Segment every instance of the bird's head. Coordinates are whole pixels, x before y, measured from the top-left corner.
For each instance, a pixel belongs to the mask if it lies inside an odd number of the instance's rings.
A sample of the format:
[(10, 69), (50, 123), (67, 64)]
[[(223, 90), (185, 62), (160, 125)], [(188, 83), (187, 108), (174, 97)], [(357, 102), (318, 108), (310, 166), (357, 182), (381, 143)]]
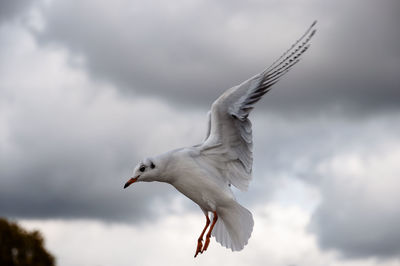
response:
[(133, 183), (140, 181), (149, 182), (153, 181), (157, 181), (159, 176), (160, 176), (160, 171), (159, 167), (157, 167), (156, 163), (153, 159), (147, 158), (141, 162), (137, 164), (133, 172), (133, 176), (125, 183), (124, 188), (126, 188)]

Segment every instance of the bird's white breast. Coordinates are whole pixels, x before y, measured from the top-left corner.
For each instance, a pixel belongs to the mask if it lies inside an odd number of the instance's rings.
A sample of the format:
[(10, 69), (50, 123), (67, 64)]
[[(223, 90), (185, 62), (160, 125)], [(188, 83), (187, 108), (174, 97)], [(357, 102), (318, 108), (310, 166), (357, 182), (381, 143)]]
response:
[(233, 194), (227, 184), (223, 183), (221, 178), (217, 177), (218, 171), (209, 166), (203, 164), (199, 166), (198, 159), (195, 154), (196, 150), (193, 148), (186, 148), (175, 152), (174, 152), (168, 166), (167, 171), (171, 181), (170, 183), (179, 191), (199, 205), (203, 210), (210, 211), (215, 211), (217, 206), (219, 206), (230, 203), (234, 198)]

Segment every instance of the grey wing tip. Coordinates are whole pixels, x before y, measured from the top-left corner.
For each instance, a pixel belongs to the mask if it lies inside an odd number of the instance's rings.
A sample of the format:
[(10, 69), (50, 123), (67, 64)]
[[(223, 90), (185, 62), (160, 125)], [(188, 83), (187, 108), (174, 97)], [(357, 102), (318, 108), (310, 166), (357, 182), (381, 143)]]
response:
[(314, 27), (317, 23), (317, 20), (314, 20), (314, 21), (311, 25), (310, 27)]
[(317, 30), (317, 29), (314, 28), (317, 23), (317, 20), (315, 20), (310, 27), (310, 29), (313, 29), (311, 33), (310, 34), (309, 38), (313, 37), (315, 34)]

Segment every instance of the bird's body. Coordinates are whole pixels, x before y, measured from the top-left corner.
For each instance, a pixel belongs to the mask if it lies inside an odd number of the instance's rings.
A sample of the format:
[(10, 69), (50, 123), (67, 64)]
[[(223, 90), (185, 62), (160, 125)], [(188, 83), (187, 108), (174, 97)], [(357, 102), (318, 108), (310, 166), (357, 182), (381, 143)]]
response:
[[(199, 237), (195, 257), (207, 249), (211, 235), (215, 236), (217, 242), (233, 251), (239, 251), (246, 245), (251, 235), (254, 223), (251, 213), (237, 202), (231, 189), (231, 184), (241, 190), (246, 190), (251, 179), (252, 163), (252, 134), (251, 123), (248, 116), (254, 106), (269, 89), (274, 84), (298, 62), (300, 56), (309, 48), (309, 41), (314, 34), (315, 21), (302, 37), (276, 61), (267, 69), (239, 85), (231, 88), (221, 95), (212, 105), (209, 115), (207, 135), (203, 143), (190, 147), (173, 150), (157, 156), (147, 158), (135, 168), (133, 177), (126, 183), (124, 188), (137, 181), (149, 182), (154, 181), (165, 182), (172, 185), (180, 192), (199, 205), (206, 216), (206, 225)], [(202, 242), (204, 234), (210, 223), (208, 213), (213, 213), (213, 219), (204, 246)]]
[(194, 146), (175, 150), (159, 156), (154, 157), (154, 162), (167, 157), (168, 162), (164, 171), (168, 175), (163, 178), (164, 182), (170, 183), (172, 185), (179, 191), (199, 205), (202, 210), (211, 212), (215, 211), (217, 205), (234, 200), (234, 196), (228, 185), (224, 182), (216, 168), (206, 163), (202, 157), (201, 151), (199, 147)]

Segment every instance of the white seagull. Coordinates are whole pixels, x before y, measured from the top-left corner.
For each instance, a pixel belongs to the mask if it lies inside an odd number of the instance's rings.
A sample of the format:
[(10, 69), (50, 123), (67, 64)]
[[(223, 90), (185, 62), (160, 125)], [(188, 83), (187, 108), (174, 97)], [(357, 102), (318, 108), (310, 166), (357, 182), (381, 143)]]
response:
[[(207, 250), (212, 234), (221, 245), (234, 251), (240, 251), (247, 244), (252, 232), (254, 223), (251, 212), (237, 202), (230, 187), (232, 185), (243, 191), (247, 190), (250, 181), (252, 177), (252, 132), (251, 123), (248, 117), (255, 104), (268, 92), (273, 85), (299, 61), (299, 57), (310, 47), (310, 40), (315, 32), (316, 20), (302, 36), (280, 57), (267, 69), (244, 82), (225, 91), (212, 105), (208, 115), (208, 128), (206, 137), (202, 144), (173, 150), (157, 156), (146, 158), (135, 167), (133, 177), (126, 182), (124, 189), (133, 183), (141, 181), (148, 182), (156, 181), (169, 183), (179, 191), (199, 205), (206, 217), (206, 224), (197, 241), (197, 246), (194, 257)], [(203, 246), (203, 237), (211, 222), (211, 225)], [(208, 213), (212, 213), (212, 223), (210, 220)]]

